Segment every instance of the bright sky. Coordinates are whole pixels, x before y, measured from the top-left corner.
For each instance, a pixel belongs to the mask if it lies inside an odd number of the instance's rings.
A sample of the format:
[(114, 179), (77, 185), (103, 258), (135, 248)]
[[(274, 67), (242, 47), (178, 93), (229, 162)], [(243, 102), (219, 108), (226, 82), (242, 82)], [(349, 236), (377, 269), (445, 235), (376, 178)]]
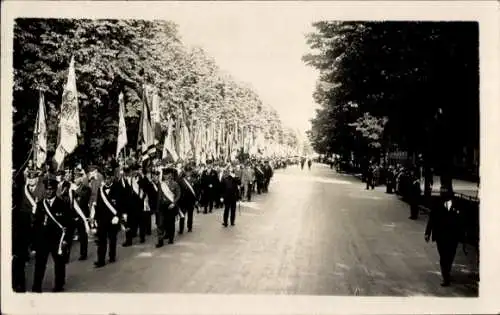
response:
[(263, 101), (276, 109), (285, 125), (296, 128), (303, 134), (310, 126), (309, 120), (313, 117), (315, 105), (312, 95), (318, 74), (313, 68), (306, 66), (300, 58), (309, 51), (305, 39), (305, 35), (313, 30), (311, 24), (312, 20), (305, 19), (288, 21), (286, 15), (266, 14), (260, 11), (258, 17), (252, 14), (216, 16), (212, 14), (200, 15), (188, 20), (176, 18), (171, 19), (179, 24), (179, 30), (184, 43), (190, 46), (202, 46), (208, 54), (213, 57), (221, 69), (231, 74), (236, 80), (250, 83)]

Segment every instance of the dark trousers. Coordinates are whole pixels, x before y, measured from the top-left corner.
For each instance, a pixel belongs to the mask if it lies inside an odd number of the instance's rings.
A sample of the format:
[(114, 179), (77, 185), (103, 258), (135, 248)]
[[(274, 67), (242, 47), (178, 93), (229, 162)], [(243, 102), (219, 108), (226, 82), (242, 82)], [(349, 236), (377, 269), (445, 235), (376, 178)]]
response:
[(165, 229), (166, 221), (165, 223), (166, 214), (164, 210), (163, 209), (155, 213), (155, 217), (157, 229), (157, 240), (159, 244), (163, 243), (166, 233), (165, 234)]
[(262, 179), (261, 181), (260, 179), (256, 181), (256, 184), (257, 194), (261, 194), (262, 188)]
[(77, 232), (79, 242), (80, 244), (80, 257), (87, 257), (88, 253), (88, 237), (87, 232), (85, 228), (84, 222), (80, 219), (79, 219), (75, 221), (74, 226), (71, 232), (70, 231), (71, 237), (68, 246), (67, 262), (69, 262), (70, 252), (70, 251), (72, 247), (73, 237)]
[(26, 257), (21, 257), (16, 255), (12, 259), (12, 287), (15, 292), (26, 292), (26, 286), (25, 267), (27, 259)]
[(150, 212), (145, 212), (145, 229), (146, 235), (152, 235), (152, 212), (148, 211)]
[(180, 218), (179, 221), (179, 233), (183, 233), (186, 222), (186, 218), (187, 220), (187, 230), (190, 231), (192, 230), (193, 221), (194, 211), (194, 207), (187, 207), (184, 211), (185, 218)]
[(419, 209), (418, 200), (416, 199), (414, 199), (410, 201), (410, 218), (413, 219), (418, 219), (419, 215)]
[(214, 206), (214, 202), (216, 197), (213, 191), (209, 190), (204, 193), (206, 194), (204, 197), (204, 213), (207, 213), (207, 209), (210, 212), (212, 212)]
[(374, 181), (373, 177), (367, 177), (366, 180), (366, 187), (367, 191), (371, 186), (372, 191), (374, 189), (375, 185), (374, 186)]
[(45, 273), (48, 260), (49, 254), (51, 255), (54, 262), (54, 270), (55, 274), (54, 289), (61, 289), (65, 286), (66, 264), (66, 259), (64, 255), (58, 255), (59, 240), (44, 240), (45, 244), (43, 244), (37, 248), (35, 259), (35, 265), (33, 285), (32, 292), (42, 292), (42, 285)]
[(225, 205), (223, 217), (224, 223), (225, 224), (227, 225), (228, 221), (229, 213), (230, 215), (230, 221), (232, 225), (235, 223), (236, 209), (236, 200), (230, 200), (226, 201), (225, 199)]
[(109, 243), (109, 256), (110, 260), (115, 260), (116, 258), (117, 235), (119, 230), (119, 225), (114, 225), (110, 223), (104, 223), (98, 224), (97, 235), (97, 261), (100, 263), (105, 263), (105, 259), (108, 248)]
[(172, 209), (168, 209), (165, 214), (165, 236), (164, 238), (169, 240), (169, 242), (173, 242), (175, 237), (175, 221), (176, 213), (178, 212), (178, 208), (174, 208)]
[(440, 264), (442, 277), (444, 282), (450, 281), (450, 274), (452, 266), (455, 256), (457, 247), (459, 242), (455, 239), (444, 239), (440, 240), (436, 240), (437, 247), (440, 258)]
[(268, 191), (269, 184), (270, 182), (270, 178), (266, 178), (264, 181), (263, 190), (266, 194)]

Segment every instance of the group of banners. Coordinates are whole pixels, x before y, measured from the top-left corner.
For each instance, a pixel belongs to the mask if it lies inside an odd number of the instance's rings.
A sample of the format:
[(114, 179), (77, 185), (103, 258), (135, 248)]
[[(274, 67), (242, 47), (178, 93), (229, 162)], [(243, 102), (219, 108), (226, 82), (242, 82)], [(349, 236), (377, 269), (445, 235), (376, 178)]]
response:
[[(167, 126), (163, 141), (162, 159), (171, 159), (174, 163), (179, 160), (194, 160), (198, 163), (204, 163), (210, 159), (215, 159), (229, 161), (235, 160), (237, 153), (242, 151), (250, 155), (264, 157), (297, 155), (297, 149), (270, 139), (266, 139), (262, 130), (249, 126), (239, 126), (237, 122), (231, 123), (220, 120), (213, 120), (209, 122), (190, 121), (182, 108), (175, 114), (176, 118), (170, 117), (162, 118), (167, 122)], [(81, 134), (74, 57), (70, 62), (67, 80), (64, 88), (59, 121), (58, 143), (54, 158), (59, 168), (66, 157), (74, 151), (78, 145), (78, 138)], [(155, 88), (144, 84), (143, 93), (143, 106), (141, 114), (138, 140), (137, 144), (143, 161), (155, 153), (162, 137), (161, 122), (162, 117), (159, 104), (159, 96)], [(39, 108), (36, 121), (34, 135), (34, 161), (36, 166), (40, 168), (47, 159), (47, 131), (45, 107), (43, 94), (40, 93)], [(128, 144), (127, 130), (125, 118), (125, 105), (123, 93), (119, 94), (119, 114), (116, 157), (118, 158)]]

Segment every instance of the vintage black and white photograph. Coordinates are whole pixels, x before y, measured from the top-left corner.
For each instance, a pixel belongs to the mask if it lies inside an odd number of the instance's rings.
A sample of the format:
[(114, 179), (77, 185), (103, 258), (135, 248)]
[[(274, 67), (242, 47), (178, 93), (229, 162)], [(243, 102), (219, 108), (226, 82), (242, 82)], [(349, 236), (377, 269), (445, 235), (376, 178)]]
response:
[[(480, 169), (480, 22), (473, 20), (447, 20), (335, 19), (304, 14), (292, 21), (279, 16), (279, 9), (258, 13), (177, 15), (166, 12), (162, 17), (65, 17), (15, 17), (12, 26), (12, 67), (11, 208), (8, 238), (10, 245), (10, 289), (17, 294), (63, 296), (69, 293), (133, 293), (232, 294), (363, 297), (480, 297), (480, 189), (483, 174)], [(147, 4), (153, 15), (156, 3)]]

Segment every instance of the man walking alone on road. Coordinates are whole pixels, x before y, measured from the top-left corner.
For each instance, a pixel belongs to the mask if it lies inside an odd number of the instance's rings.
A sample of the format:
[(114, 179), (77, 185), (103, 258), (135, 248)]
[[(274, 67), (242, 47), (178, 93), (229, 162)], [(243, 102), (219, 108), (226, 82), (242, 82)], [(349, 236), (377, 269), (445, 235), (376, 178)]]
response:
[(432, 235), (432, 241), (436, 242), (438, 251), (440, 258), (440, 264), (443, 281), (440, 285), (445, 286), (449, 286), (451, 281), (450, 273), (455, 256), (458, 243), (464, 239), (464, 223), (459, 209), (456, 208), (453, 204), (453, 192), (447, 189), (442, 189), (441, 194), (442, 204), (436, 208), (432, 209), (430, 214), (425, 233), (425, 239), (427, 243)]

